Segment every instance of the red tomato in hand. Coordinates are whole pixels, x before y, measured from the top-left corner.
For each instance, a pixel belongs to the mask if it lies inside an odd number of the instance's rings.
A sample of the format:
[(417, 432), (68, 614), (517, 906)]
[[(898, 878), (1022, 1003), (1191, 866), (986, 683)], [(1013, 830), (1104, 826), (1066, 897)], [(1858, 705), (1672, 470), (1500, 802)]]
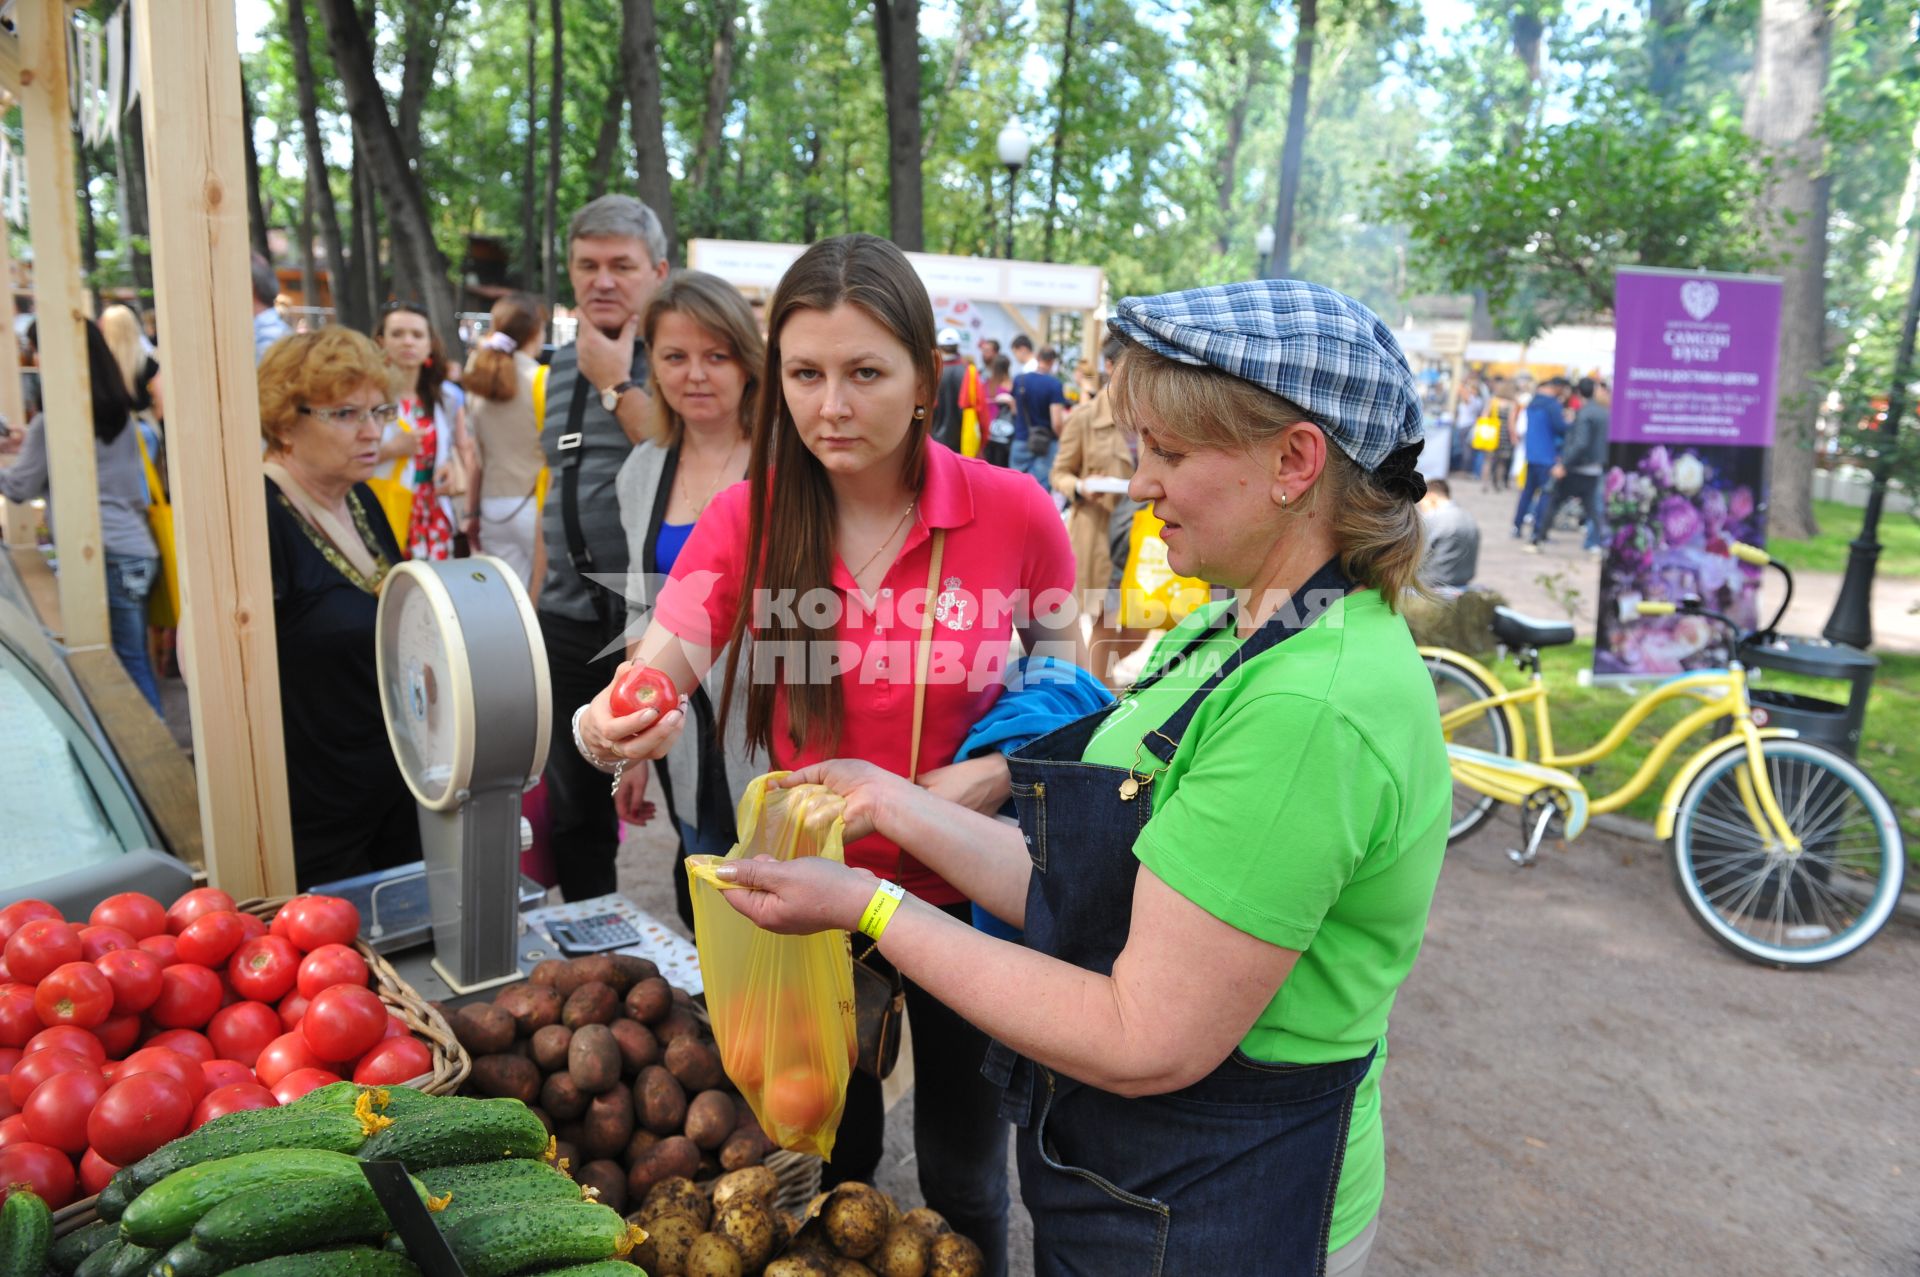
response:
[(83, 960), (84, 950), (77, 931), (66, 923), (49, 918), (35, 918), (25, 923), (7, 941), (4, 953), (7, 968), (17, 982), (36, 984), (61, 965)]
[(163, 934), (144, 938), (138, 942), (138, 947), (153, 956), (163, 969), (173, 965), (179, 961), (177, 949), (177, 938), (170, 934)]
[(309, 998), (296, 991), (287, 995), (278, 1005), (278, 1011), (285, 1031), (290, 1032), (297, 1028), (310, 1002)]
[(384, 1003), (370, 989), (343, 984), (329, 987), (314, 995), (301, 1024), (300, 1031), (316, 1054), (326, 1061), (351, 1061), (365, 1054), (384, 1038), (389, 1017)]
[(272, 1087), (272, 1092), (279, 1105), (288, 1105), (315, 1089), (338, 1082), (342, 1080), (336, 1073), (324, 1068), (303, 1068), (286, 1075)]
[(180, 935), (188, 924), (204, 914), (219, 911), (233, 911), (235, 902), (229, 894), (217, 888), (208, 887), (192, 890), (184, 894), (166, 910), (167, 930), (175, 936)]
[(358, 935), (361, 921), (358, 909), (352, 902), (337, 897), (310, 895), (289, 903), (280, 913), (288, 916), (286, 937), (304, 952), (310, 952), (323, 946), (333, 944), (350, 946)]
[(355, 1068), (352, 1080), (359, 1084), (384, 1086), (400, 1084), (432, 1070), (432, 1058), (429, 1048), (415, 1037), (386, 1037), (366, 1053)]
[(366, 963), (354, 949), (339, 943), (322, 946), (308, 954), (299, 967), (296, 983), (299, 992), (310, 999), (326, 988), (337, 985), (347, 985), (364, 988), (368, 983), (370, 973)]
[(67, 1072), (86, 1072), (99, 1075), (99, 1066), (89, 1058), (72, 1051), (53, 1049), (33, 1053), (23, 1058), (8, 1077), (9, 1095), (15, 1107), (24, 1110), (33, 1092), (51, 1078)]
[(280, 1036), (263, 1049), (255, 1063), (255, 1071), (260, 1083), (272, 1088), (286, 1076), (302, 1069), (323, 1069), (329, 1062), (316, 1054), (301, 1032), (293, 1031)]
[(180, 1051), (167, 1047), (150, 1045), (132, 1053), (121, 1063), (116, 1080), (124, 1080), (142, 1073), (153, 1072), (166, 1074), (179, 1082), (196, 1103), (209, 1089), (201, 1063)]
[(22, 1109), (30, 1137), (37, 1142), (49, 1145), (77, 1157), (88, 1147), (88, 1117), (96, 1103), (108, 1088), (105, 1078), (95, 1070), (74, 1070), (53, 1076), (36, 1088)]
[(70, 1025), (90, 1030), (108, 1019), (114, 1007), (114, 989), (107, 979), (91, 962), (77, 961), (62, 965), (40, 982), (35, 992), (35, 1007), (40, 1018), (47, 1026)]
[(116, 1058), (123, 1056), (135, 1046), (144, 1027), (140, 1015), (130, 1014), (113, 1016), (92, 1031), (109, 1055)]
[(85, 1124), (89, 1142), (106, 1160), (126, 1166), (144, 1157), (185, 1131), (198, 1099), (177, 1078), (161, 1072), (141, 1072), (114, 1083), (99, 1098)]
[(89, 918), (90, 925), (115, 927), (130, 934), (137, 941), (154, 935), (165, 934), (167, 930), (166, 911), (159, 901), (143, 893), (127, 892), (108, 897), (95, 906)]
[(134, 948), (137, 943), (136, 938), (115, 926), (91, 925), (79, 929), (84, 961), (93, 962), (108, 952)]
[(651, 667), (635, 666), (617, 677), (609, 694), (609, 712), (616, 717), (624, 717), (645, 709), (653, 709), (661, 716), (678, 704), (679, 695), (671, 679), (660, 671)]
[(208, 1094), (223, 1087), (246, 1083), (256, 1083), (256, 1077), (251, 1067), (233, 1060), (218, 1059), (199, 1064), (205, 1083), (205, 1089)]
[(277, 1107), (278, 1103), (270, 1089), (250, 1081), (225, 1086), (209, 1092), (196, 1107), (190, 1119), (188, 1129), (193, 1130), (210, 1120), (235, 1112)]
[(44, 1050), (59, 1049), (71, 1051), (90, 1060), (97, 1066), (106, 1063), (107, 1051), (95, 1033), (72, 1026), (56, 1026), (43, 1029), (30, 1038), (22, 1053), (25, 1057)]
[(294, 944), (285, 938), (267, 935), (244, 941), (235, 952), (227, 970), (228, 979), (235, 991), (250, 1000), (278, 1002), (294, 988), (302, 958)]
[(205, 1025), (222, 1004), (224, 988), (218, 975), (206, 967), (183, 962), (162, 970), (162, 992), (148, 1012), (149, 1020), (163, 1028), (195, 1028)]
[(163, 986), (163, 964), (153, 953), (136, 947), (104, 954), (94, 963), (113, 988), (115, 1014), (139, 1014), (150, 1008), (159, 997)]
[(72, 1203), (76, 1181), (72, 1159), (58, 1149), (34, 1142), (12, 1143), (0, 1151), (0, 1201), (17, 1188), (23, 1187), (31, 1190), (51, 1208), (56, 1210)]
[(36, 919), (64, 920), (58, 909), (47, 902), (35, 898), (15, 902), (0, 910), (0, 947), (26, 922)]
[(242, 1001), (223, 1008), (214, 1014), (208, 1025), (208, 1036), (221, 1057), (251, 1067), (263, 1049), (284, 1031), (277, 1010), (264, 1002)]
[(202, 1033), (187, 1029), (176, 1029), (153, 1034), (145, 1043), (146, 1047), (167, 1049), (178, 1053), (197, 1063), (203, 1063), (217, 1059), (217, 1054), (210, 1040)]
[(183, 927), (177, 937), (177, 953), (181, 962), (216, 968), (225, 964), (245, 938), (240, 915), (230, 910), (205, 912)]
[(15, 982), (0, 985), (0, 1044), (10, 1047), (22, 1047), (43, 1028), (34, 1005), (34, 988), (30, 985)]
[(89, 1196), (98, 1194), (121, 1168), (104, 1160), (96, 1150), (89, 1148), (79, 1163), (79, 1182), (81, 1194)]

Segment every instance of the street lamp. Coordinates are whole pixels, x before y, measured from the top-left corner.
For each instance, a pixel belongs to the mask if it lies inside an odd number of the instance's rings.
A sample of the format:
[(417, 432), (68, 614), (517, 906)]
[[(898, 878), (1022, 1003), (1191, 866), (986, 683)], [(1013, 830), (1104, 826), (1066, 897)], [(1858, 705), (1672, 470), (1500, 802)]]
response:
[(1014, 218), (1016, 185), (1018, 172), (1027, 163), (1031, 150), (1031, 142), (1016, 118), (1011, 118), (997, 136), (997, 150), (999, 162), (1007, 169), (1009, 177), (1007, 204), (1008, 210), (1005, 257), (1011, 260), (1014, 252)]
[(1264, 279), (1267, 274), (1268, 264), (1276, 243), (1275, 232), (1271, 225), (1262, 225), (1256, 233), (1254, 241), (1259, 262), (1256, 278)]

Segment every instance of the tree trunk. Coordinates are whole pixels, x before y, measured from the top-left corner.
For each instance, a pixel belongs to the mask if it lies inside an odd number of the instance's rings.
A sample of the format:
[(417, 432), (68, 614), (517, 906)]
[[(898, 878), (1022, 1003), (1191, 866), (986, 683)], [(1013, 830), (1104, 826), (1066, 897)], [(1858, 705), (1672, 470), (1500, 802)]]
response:
[(401, 90), (397, 105), (397, 127), (403, 155), (410, 160), (421, 153), (420, 124), (425, 98), (431, 86), (437, 57), (443, 11), (437, 5), (429, 5), (409, 12), (404, 33)]
[(1771, 459), (1769, 533), (1780, 538), (1802, 539), (1817, 532), (1811, 502), (1814, 427), (1825, 388), (1820, 376), (1825, 360), (1825, 263), (1830, 181), (1820, 129), (1830, 50), (1830, 21), (1822, 0), (1761, 0), (1753, 77), (1746, 108), (1745, 130), (1775, 162), (1768, 250), (1782, 261), (1783, 292), (1775, 438)]
[[(141, 114), (137, 100), (129, 105), (122, 119), (115, 146), (115, 159), (118, 182), (118, 211), (122, 236), (126, 242), (131, 282), (138, 302), (136, 309), (152, 300), (153, 288), (150, 257), (142, 244), (149, 238)], [(123, 23), (123, 50), (128, 68), (133, 65), (132, 22)]]
[(699, 139), (695, 152), (691, 180), (692, 191), (702, 207), (702, 218), (706, 219), (705, 206), (710, 203), (708, 185), (713, 158), (719, 149), (727, 109), (731, 99), (731, 84), (736, 38), (735, 24), (736, 0), (715, 0), (716, 22), (706, 100)]
[(589, 199), (595, 199), (606, 193), (609, 185), (613, 159), (618, 147), (625, 102), (625, 88), (617, 80), (608, 87), (593, 158), (590, 166)]
[(261, 175), (256, 146), (256, 120), (250, 88), (243, 74), (242, 83), (243, 125), (245, 136), (245, 156), (250, 240), (254, 252), (264, 259), (272, 261), (267, 236), (267, 224), (261, 196)]
[(72, 143), (74, 158), (84, 285), (90, 290), (97, 289), (96, 277), (99, 269), (98, 255), (98, 236), (91, 189), (91, 163), (87, 148), (76, 129)]
[(319, 306), (318, 272), (315, 248), (315, 197), (312, 185), (304, 183), (300, 209), (299, 229), (302, 269), (302, 305), (306, 307)]
[(1301, 177), (1310, 100), (1312, 65), (1317, 29), (1317, 0), (1298, 0), (1298, 30), (1296, 36), (1288, 118), (1280, 165), (1279, 188), (1273, 225), (1275, 242), (1266, 273), (1266, 278), (1286, 278), (1290, 271), (1296, 206)]
[(358, 327), (369, 332), (387, 293), (381, 286), (379, 263), (380, 234), (377, 200), (359, 131), (356, 127), (352, 132), (354, 147), (350, 178), (352, 193), (351, 229), (353, 244), (352, 276), (356, 281), (356, 288), (365, 302), (364, 320)]
[(371, 326), (371, 306), (366, 293), (349, 264), (319, 128), (315, 77), (312, 65), (305, 0), (287, 0), (288, 31), (300, 113), (307, 186), (324, 246), (331, 297), (338, 321), (361, 332)]
[[(955, 35), (953, 52), (938, 100), (944, 102), (951, 99), (967, 67), (973, 46), (980, 40), (990, 0), (982, 0), (978, 6), (968, 9), (965, 0), (961, 0), (961, 16), (959, 28)], [(934, 142), (934, 135), (929, 131), (922, 141), (922, 161), (931, 153)]]
[(817, 179), (818, 171), (824, 150), (824, 140), (821, 132), (817, 127), (808, 132), (808, 161), (803, 173), (805, 194), (802, 201), (802, 242), (811, 244), (818, 237), (820, 204)]
[(637, 165), (636, 195), (656, 213), (665, 234), (670, 260), (680, 255), (675, 229), (671, 179), (666, 148), (658, 36), (653, 0), (623, 0), (624, 17), (620, 49), (626, 72), (628, 97), (631, 109), (631, 130)]
[(888, 127), (889, 230), (892, 241), (904, 251), (920, 251), (924, 243), (924, 202), (921, 159), (921, 69), (918, 26), (919, 0), (873, 0)]
[(547, 139), (548, 147), (542, 249), (543, 297), (552, 298), (556, 290), (556, 268), (557, 206), (562, 144), (565, 129), (564, 106), (563, 0), (550, 0), (551, 50)]
[(459, 346), (455, 302), (446, 259), (434, 239), (426, 202), (417, 176), (411, 169), (375, 74), (372, 43), (352, 0), (320, 0), (320, 9), (327, 26), (334, 64), (352, 116), (367, 150), (368, 167), (389, 212), (389, 231), (398, 254), (420, 292), (431, 321), (451, 348)]
[(1043, 238), (1043, 261), (1053, 261), (1059, 189), (1066, 142), (1071, 83), (1070, 79), (1077, 5), (1076, 0), (1066, 0), (1064, 22), (1062, 56), (1059, 69), (1055, 132), (1053, 137), (1048, 188), (1047, 212)]
[(1682, 85), (1692, 34), (1696, 30), (1695, 21), (1688, 12), (1686, 0), (1648, 0), (1647, 38), (1649, 62), (1649, 90), (1663, 103), (1672, 105)]
[(1220, 254), (1225, 255), (1232, 251), (1232, 210), (1238, 182), (1238, 156), (1244, 139), (1246, 123), (1253, 95), (1259, 84), (1262, 62), (1257, 52), (1250, 49), (1245, 54), (1247, 65), (1240, 92), (1230, 107), (1227, 115), (1225, 140), (1218, 166), (1219, 178), (1217, 201), (1219, 220), (1217, 247)]
[(527, 0), (527, 45), (526, 80), (527, 108), (521, 198), (522, 248), (522, 277), (526, 290), (533, 291), (539, 287), (541, 258), (538, 252), (537, 195), (539, 189), (537, 164), (538, 100), (538, 0)]

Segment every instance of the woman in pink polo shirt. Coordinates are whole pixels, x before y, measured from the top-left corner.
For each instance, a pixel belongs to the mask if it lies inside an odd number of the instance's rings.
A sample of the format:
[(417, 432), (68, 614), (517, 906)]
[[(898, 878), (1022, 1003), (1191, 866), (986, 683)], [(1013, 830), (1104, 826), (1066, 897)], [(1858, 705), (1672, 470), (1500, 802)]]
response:
[[(1028, 649), (1079, 658), (1071, 547), (1049, 497), (1021, 475), (959, 456), (929, 439), (927, 416), (938, 374), (932, 307), (922, 282), (899, 249), (872, 235), (849, 235), (817, 243), (790, 267), (770, 305), (766, 395), (753, 428), (748, 478), (715, 498), (682, 551), (637, 656), (687, 688), (731, 642), (721, 715), (744, 713), (748, 740), (786, 769), (836, 757), (860, 758), (904, 776), (914, 770), (916, 677), (926, 683), (917, 754), (919, 782), (980, 811), (996, 811), (1008, 794), (1007, 763), (998, 755), (957, 764), (951, 761), (970, 728), (996, 700), (1015, 631)], [(1005, 1272), (1007, 1125), (997, 1117), (995, 1090), (979, 1074), (988, 1039), (909, 982), (916, 1084), (915, 1136), (925, 1200), (988, 1251), (990, 1272)], [(613, 718), (605, 691), (575, 717), (582, 752), (602, 766), (660, 756), (684, 726), (684, 709)], [(828, 1180), (868, 1180), (879, 1159), (882, 1112), (877, 1081), (855, 1074)], [(961, 918), (969, 915), (963, 895), (876, 834), (850, 844), (846, 858)], [(915, 660), (929, 606), (932, 643), (924, 671)]]

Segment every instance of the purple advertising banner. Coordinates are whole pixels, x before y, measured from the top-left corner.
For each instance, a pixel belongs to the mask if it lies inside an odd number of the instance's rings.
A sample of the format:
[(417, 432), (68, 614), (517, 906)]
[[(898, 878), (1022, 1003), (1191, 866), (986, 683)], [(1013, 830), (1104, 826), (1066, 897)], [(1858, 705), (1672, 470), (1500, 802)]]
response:
[(1730, 557), (1729, 542), (1764, 543), (1769, 448), (1773, 437), (1781, 285), (1775, 279), (1621, 270), (1616, 282), (1616, 363), (1610, 412), (1608, 462), (1601, 493), (1609, 534), (1601, 573), (1593, 669), (1597, 677), (1664, 676), (1727, 663), (1731, 656), (1724, 627), (1694, 616), (1640, 617), (1637, 604), (1694, 597), (1748, 629), (1757, 625), (1761, 571)]

